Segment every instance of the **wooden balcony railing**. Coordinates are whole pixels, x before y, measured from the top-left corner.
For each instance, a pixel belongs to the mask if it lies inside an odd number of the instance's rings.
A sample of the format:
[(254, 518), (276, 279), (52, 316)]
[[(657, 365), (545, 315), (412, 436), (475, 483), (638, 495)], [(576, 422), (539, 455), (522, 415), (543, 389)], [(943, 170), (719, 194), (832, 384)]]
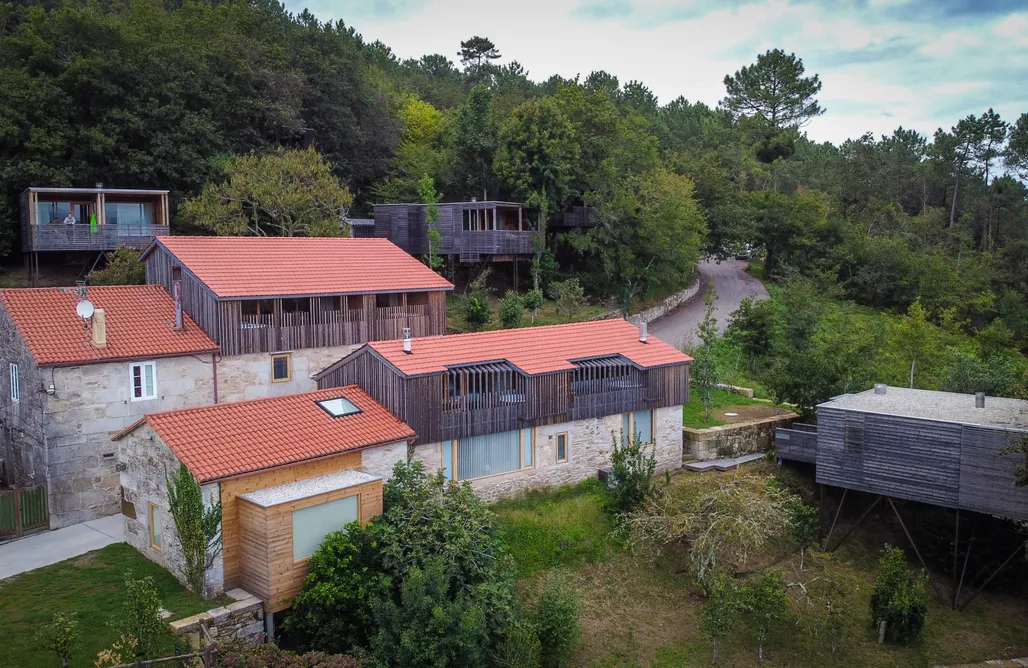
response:
[(533, 252), (533, 240), (539, 233), (533, 230), (521, 231), (497, 230), (487, 230), (485, 231), (463, 231), (458, 234), (454, 249), (456, 253), (475, 254), (529, 254)]
[(411, 328), (413, 337), (433, 335), (427, 305), (413, 305), (404, 307), (384, 307), (375, 309), (373, 320), (368, 321), (363, 310), (283, 312), (279, 314), (241, 315), (240, 328), (242, 337), (241, 350), (249, 352), (265, 352), (357, 344), (368, 341), (402, 338), (404, 328)]
[(117, 225), (111, 224), (97, 226), (95, 233), (88, 224), (65, 225), (61, 224), (30, 225), (31, 243), (29, 250), (35, 251), (86, 250), (112, 250), (122, 246), (138, 249), (142, 249), (152, 241), (155, 236), (165, 236), (169, 234), (169, 227), (165, 225)]

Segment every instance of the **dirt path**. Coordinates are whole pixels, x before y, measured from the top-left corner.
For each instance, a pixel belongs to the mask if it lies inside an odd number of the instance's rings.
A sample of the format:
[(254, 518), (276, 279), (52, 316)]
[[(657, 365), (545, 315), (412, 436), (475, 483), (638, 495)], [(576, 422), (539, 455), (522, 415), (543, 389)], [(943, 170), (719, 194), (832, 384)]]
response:
[(691, 343), (695, 340), (696, 328), (703, 318), (705, 311), (704, 297), (707, 291), (708, 285), (712, 282), (718, 296), (715, 306), (714, 316), (721, 331), (726, 327), (729, 314), (736, 310), (744, 298), (751, 297), (764, 300), (768, 294), (762, 282), (745, 272), (748, 262), (732, 259), (720, 262), (706, 261), (700, 263), (701, 283), (700, 290), (694, 298), (675, 311), (651, 323), (649, 327), (650, 332), (667, 343), (677, 346)]

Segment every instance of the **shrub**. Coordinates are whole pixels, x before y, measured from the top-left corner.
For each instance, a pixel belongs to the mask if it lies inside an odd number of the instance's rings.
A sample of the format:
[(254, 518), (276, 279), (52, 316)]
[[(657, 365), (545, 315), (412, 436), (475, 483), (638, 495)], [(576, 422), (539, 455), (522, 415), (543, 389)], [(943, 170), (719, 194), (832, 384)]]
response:
[(341, 653), (366, 644), (372, 623), (370, 597), (373, 589), (378, 586), (377, 567), (374, 550), (366, 530), (355, 523), (347, 527), (347, 531), (330, 533), (312, 556), (310, 569), (300, 594), (296, 597), (291, 611), (282, 627), (300, 647), (315, 647), (330, 653)]
[(584, 290), (577, 278), (572, 278), (565, 281), (551, 283), (550, 288), (550, 294), (554, 300), (557, 313), (569, 321), (573, 319), (577, 312), (585, 303)]
[(731, 580), (724, 573), (717, 573), (714, 577), (710, 591), (702, 607), (700, 618), (700, 625), (702, 630), (712, 637), (713, 645), (713, 663), (717, 662), (722, 642), (731, 632), (738, 618), (739, 609), (737, 599), (737, 592)]
[(221, 535), (222, 506), (220, 499), (205, 507), (201, 486), (184, 464), (180, 464), (178, 471), (174, 476), (166, 474), (169, 504), (184, 559), (184, 570), (190, 589), (200, 597), (205, 594), (205, 575), (222, 548)]
[(68, 662), (73, 648), (79, 636), (78, 629), (78, 623), (73, 614), (55, 613), (50, 623), (44, 624), (36, 631), (35, 638), (41, 648), (54, 652), (62, 662), (63, 668), (68, 668)]
[(800, 570), (803, 570), (805, 549), (816, 541), (820, 532), (820, 523), (817, 509), (804, 504), (797, 496), (787, 500), (786, 507), (789, 517), (791, 535), (799, 547), (800, 551)]
[(633, 435), (629, 443), (624, 443), (624, 432), (619, 435), (612, 434), (613, 448), (611, 457), (612, 479), (608, 489), (613, 507), (619, 512), (627, 512), (635, 509), (649, 496), (653, 488), (652, 481), (656, 466), (655, 457), (655, 446), (651, 446), (648, 452), (638, 433)]
[(115, 250), (107, 253), (105, 258), (106, 266), (102, 269), (90, 271), (86, 279), (87, 283), (92, 286), (125, 285), (141, 285), (146, 283), (145, 265), (138, 260), (139, 251), (126, 247), (120, 247)]
[(146, 659), (154, 658), (161, 638), (167, 633), (167, 626), (160, 616), (161, 605), (153, 578), (149, 576), (138, 579), (133, 579), (131, 571), (125, 573), (125, 589), (126, 599), (122, 617), (117, 626), (122, 635), (131, 639), (135, 644), (134, 649), (135, 657)]
[(539, 308), (544, 304), (544, 297), (541, 290), (531, 290), (522, 297), (522, 302), (525, 309), (531, 311), (532, 315), (532, 321), (534, 322)]
[(514, 291), (512, 290), (507, 292), (501, 301), (498, 312), (501, 325), (505, 328), (510, 329), (520, 327), (522, 322), (522, 317), (524, 308), (522, 298)]
[(492, 665), (496, 668), (538, 668), (541, 664), (541, 644), (537, 633), (532, 623), (520, 620), (511, 624), (505, 637), (498, 647), (493, 658)]
[(563, 577), (551, 573), (546, 579), (539, 597), (531, 609), (531, 617), (541, 645), (541, 655), (543, 666), (564, 666), (576, 647), (580, 634), (580, 620), (582, 605), (579, 595)]
[(487, 301), (478, 297), (469, 297), (464, 301), (463, 317), (468, 328), (473, 331), (481, 331), (487, 326), (491, 318), (491, 309)]
[(907, 643), (919, 639), (924, 629), (928, 607), (928, 599), (925, 590), (926, 577), (923, 572), (919, 575), (913, 576), (907, 565), (903, 550), (886, 545), (882, 556), (879, 561), (879, 571), (873, 588), (870, 602), (872, 627), (877, 629), (883, 620), (886, 624), (886, 641)]
[(786, 595), (785, 584), (781, 574), (776, 572), (765, 572), (759, 580), (746, 583), (739, 591), (739, 598), (742, 609), (746, 614), (757, 636), (758, 646), (758, 659), (763, 660), (763, 643), (768, 633), (788, 615), (788, 599)]
[(273, 644), (261, 644), (250, 647), (229, 643), (219, 655), (221, 668), (359, 668), (359, 662), (352, 657), (338, 654), (326, 654), (322, 652), (314, 652), (299, 654), (281, 649)]

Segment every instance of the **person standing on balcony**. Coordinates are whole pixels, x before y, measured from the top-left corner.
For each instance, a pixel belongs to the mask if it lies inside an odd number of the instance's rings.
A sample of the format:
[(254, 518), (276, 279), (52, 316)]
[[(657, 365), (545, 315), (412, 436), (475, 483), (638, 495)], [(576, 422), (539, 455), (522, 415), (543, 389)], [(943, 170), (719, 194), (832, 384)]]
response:
[(70, 209), (63, 222), (68, 225), (72, 225), (76, 223), (76, 219), (72, 211)]

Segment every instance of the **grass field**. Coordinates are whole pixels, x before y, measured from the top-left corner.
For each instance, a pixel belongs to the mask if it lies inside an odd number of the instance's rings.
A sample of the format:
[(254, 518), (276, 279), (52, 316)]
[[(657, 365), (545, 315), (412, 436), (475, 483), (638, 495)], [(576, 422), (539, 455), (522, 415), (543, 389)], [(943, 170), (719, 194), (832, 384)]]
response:
[(698, 429), (724, 425), (724, 421), (719, 419), (714, 415), (715, 411), (732, 407), (757, 405), (765, 403), (723, 390), (715, 390), (712, 395), (711, 406), (711, 414), (708, 419), (704, 419), (704, 407), (699, 393), (694, 387), (690, 393), (690, 402), (683, 406), (683, 427)]
[[(711, 664), (711, 641), (698, 627), (703, 594), (680, 560), (667, 556), (652, 559), (634, 555), (619, 540), (612, 538), (613, 522), (603, 510), (603, 490), (592, 480), (577, 487), (494, 505), (521, 570), (524, 586), (531, 586), (550, 568), (564, 568), (583, 598), (582, 640), (571, 665), (595, 668), (707, 666)], [(834, 555), (807, 555), (805, 570), (799, 571), (798, 553), (786, 545), (760, 556), (759, 565), (781, 570), (789, 586), (790, 616), (766, 641), (764, 663), (758, 663), (753, 629), (740, 622), (726, 642), (718, 666), (848, 667), (865, 668), (948, 665), (1028, 655), (1028, 603), (1021, 597), (994, 590), (981, 595), (965, 612), (957, 613), (932, 598), (925, 634), (921, 642), (908, 647), (879, 645), (868, 623), (868, 599), (879, 552), (888, 537), (861, 529)], [(846, 588), (846, 629), (835, 655), (814, 645), (804, 627), (805, 588), (826, 575), (840, 580)], [(783, 483), (810, 497), (814, 486), (805, 474), (763, 463), (739, 475), (776, 475)], [(673, 477), (673, 484), (705, 486), (716, 484), (718, 474), (679, 473)]]
[[(55, 612), (76, 613), (79, 635), (70, 663), (71, 668), (92, 667), (99, 651), (110, 647), (119, 637), (112, 625), (123, 610), (122, 592), (125, 572), (131, 570), (134, 577), (153, 576), (163, 607), (173, 613), (169, 620), (182, 618), (219, 605), (225, 601), (205, 601), (183, 588), (173, 576), (126, 544), (119, 543), (73, 559), (0, 581), (0, 668), (52, 668), (61, 664), (53, 653), (38, 648), (33, 634), (40, 625), (50, 621)], [(172, 639), (169, 633), (164, 649), (172, 650)]]

